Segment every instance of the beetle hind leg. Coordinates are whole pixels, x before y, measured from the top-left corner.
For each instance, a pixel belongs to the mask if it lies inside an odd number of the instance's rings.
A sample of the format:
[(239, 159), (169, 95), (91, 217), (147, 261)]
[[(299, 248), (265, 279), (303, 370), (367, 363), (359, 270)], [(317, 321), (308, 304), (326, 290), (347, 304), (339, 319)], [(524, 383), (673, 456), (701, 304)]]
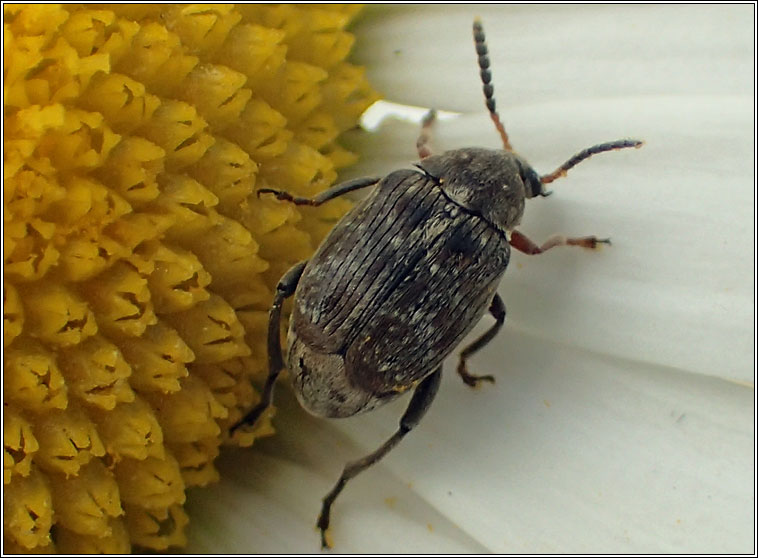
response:
[(431, 127), (436, 118), (436, 112), (434, 109), (430, 109), (423, 118), (421, 122), (422, 125), (420, 134), (417, 140), (416, 145), (417, 151), (420, 159), (424, 159), (432, 154), (431, 148), (428, 146), (431, 138)]
[(347, 463), (338, 481), (329, 493), (324, 497), (321, 512), (318, 517), (317, 526), (321, 534), (322, 548), (330, 548), (327, 532), (330, 522), (330, 513), (332, 505), (348, 481), (381, 459), (391, 450), (419, 423), (431, 404), (438, 390), (440, 383), (442, 367), (440, 366), (437, 370), (427, 377), (416, 387), (408, 407), (401, 418), (399, 429), (383, 444), (374, 452), (360, 459)]
[(457, 372), (465, 383), (472, 387), (477, 387), (481, 382), (486, 381), (494, 383), (496, 379), (491, 375), (477, 375), (469, 373), (466, 364), (466, 359), (489, 343), (497, 334), (505, 321), (506, 311), (503, 301), (496, 292), (493, 298), (489, 311), (496, 321), (494, 325), (475, 341), (461, 351)]
[(282, 351), (280, 338), (281, 308), (284, 300), (293, 295), (307, 262), (303, 261), (295, 265), (286, 272), (278, 284), (269, 315), (268, 338), (268, 345), (267, 350), (268, 354), (269, 372), (261, 397), (261, 401), (254, 407), (240, 420), (230, 428), (230, 436), (238, 428), (244, 424), (253, 425), (263, 413), (272, 404), (274, 386), (277, 378), (283, 367)]

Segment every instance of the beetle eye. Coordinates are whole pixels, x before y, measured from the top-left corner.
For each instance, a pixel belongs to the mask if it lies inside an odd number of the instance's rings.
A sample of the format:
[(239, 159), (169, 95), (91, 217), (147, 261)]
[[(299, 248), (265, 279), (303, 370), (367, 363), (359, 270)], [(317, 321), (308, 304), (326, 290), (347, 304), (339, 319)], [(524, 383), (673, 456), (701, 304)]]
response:
[(542, 186), (539, 176), (531, 167), (522, 167), (520, 174), (525, 187), (527, 197), (530, 198), (538, 196), (546, 195), (548, 194), (543, 193)]

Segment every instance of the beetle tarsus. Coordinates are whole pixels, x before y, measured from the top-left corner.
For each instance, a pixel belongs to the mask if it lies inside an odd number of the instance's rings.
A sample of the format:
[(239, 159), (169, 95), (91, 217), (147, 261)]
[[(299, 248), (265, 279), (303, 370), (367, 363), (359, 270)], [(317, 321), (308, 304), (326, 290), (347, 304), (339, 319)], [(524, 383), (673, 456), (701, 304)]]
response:
[(478, 375), (469, 373), (464, 361), (461, 361), (458, 366), (457, 372), (465, 384), (473, 388), (477, 388), (482, 382), (486, 382), (495, 383), (495, 378), (491, 375)]
[(229, 428), (230, 435), (234, 433), (238, 428), (244, 425), (254, 425), (266, 409), (268, 407), (268, 403), (262, 402), (249, 411), (246, 415), (233, 425)]
[(326, 202), (350, 192), (373, 185), (380, 181), (380, 177), (364, 177), (344, 182), (331, 187), (312, 198), (306, 198), (294, 196), (287, 192), (270, 188), (262, 188), (257, 191), (258, 198), (263, 194), (273, 194), (279, 201), (287, 201), (296, 205), (304, 205), (317, 207)]
[(599, 244), (611, 245), (610, 238), (599, 239), (594, 236), (588, 236), (590, 237), (572, 238), (566, 239), (566, 245), (574, 245), (593, 250), (597, 249)]
[(322, 550), (326, 550), (332, 548), (331, 538), (328, 531), (329, 525), (329, 511), (327, 508), (326, 515), (323, 515), (324, 513), (322, 509), (322, 514), (319, 517), (317, 527), (320, 531), (321, 545)]
[(268, 188), (262, 188), (257, 191), (258, 198), (263, 194), (273, 194), (277, 200), (290, 202), (296, 205), (309, 205), (316, 206), (320, 204), (314, 199), (304, 198), (293, 196), (287, 192)]
[(457, 372), (463, 381), (469, 386), (475, 388), (484, 381), (495, 383), (495, 378), (491, 375), (475, 375), (468, 372), (466, 362), (467, 358), (482, 348), (492, 340), (497, 334), (501, 328), (504, 322), (506, 314), (506, 309), (502, 300), (496, 292), (492, 300), (489, 310), (490, 314), (495, 318), (496, 323), (480, 337), (461, 351)]

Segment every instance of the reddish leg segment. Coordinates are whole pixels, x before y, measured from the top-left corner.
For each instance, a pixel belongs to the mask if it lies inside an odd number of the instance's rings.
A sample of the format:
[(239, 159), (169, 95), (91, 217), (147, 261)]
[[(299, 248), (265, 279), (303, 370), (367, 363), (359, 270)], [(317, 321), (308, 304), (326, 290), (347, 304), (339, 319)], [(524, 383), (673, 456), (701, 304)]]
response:
[(416, 143), (417, 150), (420, 158), (423, 159), (431, 155), (432, 152), (429, 146), (429, 142), (431, 137), (431, 127), (436, 117), (436, 111), (432, 108), (424, 117), (421, 122), (422, 126), (421, 131)]
[(539, 246), (530, 239), (518, 231), (512, 230), (509, 242), (514, 248), (526, 254), (531, 255), (539, 254), (557, 246), (578, 246), (589, 249), (596, 249), (598, 244), (611, 244), (610, 239), (599, 239), (594, 236), (571, 238), (558, 235), (553, 236)]

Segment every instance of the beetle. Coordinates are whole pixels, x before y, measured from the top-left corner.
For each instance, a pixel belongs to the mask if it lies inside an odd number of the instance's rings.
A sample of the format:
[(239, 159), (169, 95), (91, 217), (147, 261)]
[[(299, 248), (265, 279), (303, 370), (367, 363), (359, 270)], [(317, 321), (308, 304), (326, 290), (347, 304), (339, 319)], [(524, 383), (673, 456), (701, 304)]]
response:
[(318, 520), (322, 547), (330, 547), (327, 535), (332, 505), (348, 481), (384, 457), (421, 420), (436, 395), (440, 382), (443, 361), (488, 311), (496, 322), (481, 336), (461, 351), (457, 372), (468, 386), (494, 381), (494, 376), (470, 374), (465, 361), (494, 338), (505, 321), (506, 308), (496, 289), (510, 259), (510, 247), (534, 256), (562, 244), (592, 249), (611, 241), (593, 236), (570, 238), (556, 235), (539, 245), (515, 229), (522, 217), (526, 199), (550, 195), (544, 187), (593, 154), (643, 145), (640, 140), (626, 139), (600, 144), (580, 151), (552, 173), (540, 176), (523, 157), (515, 153), (496, 109), (487, 47), (482, 23), (477, 18), (472, 27), (486, 107), (503, 143), (503, 149), (464, 148), (433, 155), (429, 147), (430, 131), (436, 112), (430, 111), (424, 118), (416, 146), (420, 159), (413, 169), (396, 170), (384, 177), (361, 178), (337, 185), (310, 199), (266, 187), (257, 194), (274, 194), (277, 199), (300, 205), (316, 206), (347, 193), (374, 186), (373, 190), (338, 222), (309, 260), (294, 265), (278, 283), (269, 319), (267, 348), (269, 371), (260, 402), (233, 428), (254, 423), (272, 402), (275, 379), (284, 367), (280, 337), (281, 310), (284, 299), (295, 296), (287, 338), (286, 361), (298, 401), (310, 414), (337, 419), (369, 411), (412, 389), (414, 393), (395, 433), (375, 451), (346, 465), (336, 484), (324, 498)]

